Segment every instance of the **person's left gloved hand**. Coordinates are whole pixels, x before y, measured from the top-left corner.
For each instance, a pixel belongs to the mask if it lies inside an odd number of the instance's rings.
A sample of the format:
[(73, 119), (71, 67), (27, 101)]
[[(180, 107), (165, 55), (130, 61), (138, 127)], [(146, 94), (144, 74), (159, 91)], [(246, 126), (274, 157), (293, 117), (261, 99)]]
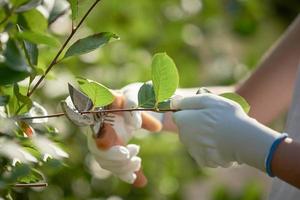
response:
[[(100, 167), (109, 171), (118, 177), (122, 180), (128, 183), (133, 184), (137, 177), (135, 173), (140, 169), (141, 165), (141, 159), (138, 155), (139, 151), (139, 145), (131, 144), (124, 146), (120, 144), (116, 144), (112, 146), (107, 149), (102, 149), (97, 146), (97, 139), (95, 140), (92, 135), (88, 135), (87, 139), (88, 141), (88, 147), (91, 153), (95, 159), (98, 163)], [(114, 131), (110, 130), (110, 135)]]
[[(122, 141), (123, 143), (127, 144), (133, 136), (135, 131), (142, 128), (150, 131), (155, 132), (161, 130), (162, 126), (161, 122), (157, 119), (148, 113), (139, 111), (133, 111), (131, 112), (120, 112), (116, 114), (110, 112), (109, 116), (113, 117), (114, 122), (113, 123), (113, 127)], [(133, 83), (128, 85), (117, 91), (114, 91), (115, 98), (114, 102), (110, 105), (110, 109), (123, 109), (138, 108), (138, 93), (140, 86), (141, 88), (142, 83)]]
[[(88, 136), (88, 145), (89, 149), (101, 167), (110, 171), (124, 181), (130, 183), (134, 183), (135, 186), (141, 186), (145, 184), (146, 179), (139, 170), (141, 165), (141, 160), (138, 156), (139, 146), (132, 144), (127, 144), (132, 137), (134, 132), (140, 128), (144, 128), (151, 131), (159, 131), (161, 128), (161, 123), (149, 114), (139, 111), (133, 111), (131, 112), (121, 112), (114, 114), (110, 112), (109, 117), (113, 120), (111, 124), (105, 123), (103, 132), (99, 138), (93, 138), (92, 136)], [(131, 84), (123, 88), (119, 91), (115, 91), (115, 101), (110, 105), (110, 109), (137, 108), (137, 93), (141, 84), (135, 83), (137, 84)]]
[[(79, 91), (69, 84), (69, 90), (70, 96), (66, 98), (66, 100), (61, 102), (62, 109), (71, 122), (78, 126), (90, 126), (92, 130), (87, 134), (88, 144), (88, 148), (100, 166), (109, 171), (124, 181), (133, 184), (137, 187), (142, 187), (146, 184), (147, 180), (140, 169), (141, 163), (141, 159), (137, 156), (139, 151), (139, 146), (131, 144), (127, 145), (127, 144), (132, 137), (135, 130), (142, 128), (152, 131), (159, 131), (162, 126), (160, 121), (148, 114), (140, 111), (122, 112), (107, 112), (102, 115), (98, 114), (90, 113), (81, 114), (80, 111), (85, 111), (89, 110), (93, 107), (92, 102), (86, 95)], [(138, 103), (137, 96), (140, 84), (136, 83), (137, 84), (131, 84), (123, 88), (119, 91), (111, 91), (115, 96), (115, 101), (104, 109), (122, 109), (137, 108)], [(97, 109), (95, 110), (104, 108), (94, 108)]]
[[(117, 114), (114, 115), (114, 121), (115, 119), (114, 127), (119, 136), (122, 140), (124, 143), (128, 143), (128, 141), (132, 138), (134, 131), (138, 130), (138, 129), (142, 128), (143, 123), (142, 114), (143, 116), (146, 114), (139, 111), (136, 111), (132, 112), (124, 112)], [(112, 105), (110, 107), (114, 109), (121, 108), (137, 108), (138, 104), (138, 96), (137, 94), (139, 89), (141, 85), (140, 83), (135, 83), (127, 85), (118, 91), (115, 91), (116, 98)]]
[(231, 166), (233, 162), (245, 163), (266, 172), (266, 162), (271, 152), (271, 148), (275, 142), (287, 137), (261, 124), (254, 119), (249, 117), (243, 110), (240, 105), (232, 101), (216, 95), (206, 93), (172, 100), (170, 107), (183, 110), (173, 114), (174, 120), (179, 129), (179, 135), (182, 142), (187, 148), (191, 155), (197, 162), (201, 166), (215, 167), (220, 166), (226, 167)]

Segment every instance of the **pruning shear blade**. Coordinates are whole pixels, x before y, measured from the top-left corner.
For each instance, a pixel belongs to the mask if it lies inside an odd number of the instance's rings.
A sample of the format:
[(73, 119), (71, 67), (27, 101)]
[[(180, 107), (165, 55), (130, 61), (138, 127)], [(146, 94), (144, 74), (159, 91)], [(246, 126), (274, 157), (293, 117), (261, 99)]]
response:
[(82, 114), (78, 112), (71, 101), (70, 97), (69, 96), (66, 100), (61, 102), (61, 105), (63, 110), (65, 114), (71, 122), (78, 126), (83, 126), (92, 125), (95, 123), (94, 120), (93, 116), (89, 114)]
[[(101, 129), (103, 126), (104, 120), (106, 116), (105, 114), (95, 114), (97, 113), (91, 114), (93, 113), (85, 114), (81, 114), (81, 112), (88, 111), (89, 111), (93, 108), (93, 104), (90, 98), (80, 91), (75, 88), (70, 84), (68, 84), (69, 92), (70, 96), (66, 98), (66, 100), (61, 102), (61, 105), (63, 110), (65, 114), (71, 122), (78, 126), (90, 126), (92, 130), (95, 137), (98, 137), (101, 133)], [(96, 108), (96, 110), (100, 110), (104, 108), (102, 108)]]
[(90, 98), (84, 94), (80, 91), (75, 88), (69, 83), (68, 82), (69, 93), (72, 100), (73, 104), (78, 111), (87, 111), (93, 108), (93, 104)]

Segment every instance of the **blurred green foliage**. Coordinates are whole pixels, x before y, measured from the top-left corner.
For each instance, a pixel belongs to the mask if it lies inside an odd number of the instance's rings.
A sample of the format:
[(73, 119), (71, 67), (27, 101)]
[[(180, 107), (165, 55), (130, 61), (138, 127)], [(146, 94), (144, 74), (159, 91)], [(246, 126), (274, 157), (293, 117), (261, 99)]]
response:
[[(149, 80), (151, 76), (150, 69), (151, 57), (154, 53), (164, 51), (173, 58), (179, 70), (181, 87), (196, 87), (208, 85), (229, 85), (235, 83), (253, 70), (262, 55), (279, 36), (300, 10), (299, 0), (264, 0), (166, 0), (160, 1), (138, 0), (125, 1), (113, 0), (103, 0), (91, 14), (72, 42), (78, 39), (96, 32), (110, 31), (119, 35), (121, 39), (91, 53), (74, 58), (70, 58), (56, 66), (33, 99), (46, 107), (49, 113), (57, 112), (58, 102), (67, 95), (67, 81), (75, 82), (75, 76), (85, 77), (103, 83), (111, 88), (118, 88), (132, 82)], [(47, 178), (49, 186), (43, 189), (10, 189), (10, 191), (1, 191), (2, 198), (10, 199), (4, 196), (10, 192), (13, 199), (47, 200), (56, 199), (76, 200), (83, 199), (106, 199), (113, 196), (129, 199), (185, 199), (188, 185), (198, 181), (206, 183), (210, 175), (197, 167), (180, 144), (176, 135), (169, 133), (140, 134), (132, 142), (141, 145), (144, 172), (149, 178), (149, 185), (144, 189), (136, 189), (111, 176), (107, 178), (104, 171), (101, 178), (91, 171), (91, 159), (86, 146), (85, 130), (79, 130), (65, 119), (53, 119), (41, 134), (45, 133), (55, 141), (60, 141), (71, 157), (63, 162), (51, 158), (39, 168)], [(56, 0), (53, 10), (48, 19), (36, 9), (18, 13), (10, 12), (8, 7), (0, 0), (0, 33), (8, 32), (12, 40), (18, 41), (20, 49), (27, 44), (27, 50), (37, 53), (35, 45), (21, 43), (17, 35), (16, 22), (32, 32), (49, 35), (63, 42), (71, 30), (70, 12), (63, 12), (68, 8), (68, 4), (61, 0)], [(32, 77), (42, 74), (58, 50), (46, 45), (38, 45), (38, 62), (34, 61), (36, 55), (29, 59), (33, 62), (19, 69), (8, 68), (0, 64), (0, 82), (15, 72), (19, 76), (13, 76), (9, 83), (12, 84), (25, 78), (30, 73)], [(263, 192), (258, 184), (251, 182), (236, 194), (221, 184), (210, 196), (215, 200), (251, 200), (262, 199)], [(91, 4), (91, 0), (79, 0), (78, 17), (75, 24)], [(28, 82), (19, 83), (23, 97)], [(1, 95), (6, 90), (13, 91), (13, 86), (1, 86)], [(27, 0), (10, 0), (15, 5), (22, 5)], [(0, 50), (4, 55), (6, 43), (0, 41)], [(6, 166), (9, 161), (1, 157), (0, 162), (1, 166)], [(6, 104), (6, 96), (1, 96), (0, 105)], [(25, 62), (17, 57), (10, 62)], [(17, 56), (19, 49), (13, 48), (13, 54)], [(58, 134), (51, 125), (60, 130)], [(8, 45), (15, 45), (11, 39)], [(65, 13), (62, 17), (56, 13)], [(14, 101), (10, 106), (17, 106)], [(11, 95), (13, 99), (18, 98)]]

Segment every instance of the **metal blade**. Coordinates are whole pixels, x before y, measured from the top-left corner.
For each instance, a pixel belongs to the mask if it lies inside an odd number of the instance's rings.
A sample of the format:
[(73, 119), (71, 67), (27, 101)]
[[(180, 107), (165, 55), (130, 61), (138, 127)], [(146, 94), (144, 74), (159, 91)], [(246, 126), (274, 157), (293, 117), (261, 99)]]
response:
[(93, 125), (95, 123), (94, 119), (92, 115), (82, 114), (81, 114), (77, 112), (68, 105), (67, 102), (63, 101), (61, 102), (61, 106), (63, 110), (63, 111), (68, 119), (73, 123), (78, 126), (84, 126)]
[(198, 89), (196, 93), (197, 94), (202, 94), (209, 93), (213, 93), (207, 89), (208, 88), (202, 87)]
[(75, 107), (78, 111), (86, 111), (90, 110), (93, 106), (93, 104), (90, 98), (80, 91), (75, 88), (69, 83), (68, 82), (69, 93), (73, 103)]

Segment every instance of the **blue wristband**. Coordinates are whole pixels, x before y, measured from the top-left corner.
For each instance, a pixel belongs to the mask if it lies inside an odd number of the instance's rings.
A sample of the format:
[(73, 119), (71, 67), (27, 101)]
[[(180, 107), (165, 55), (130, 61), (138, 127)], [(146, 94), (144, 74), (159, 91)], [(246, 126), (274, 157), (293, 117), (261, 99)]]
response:
[(265, 161), (266, 172), (270, 177), (274, 177), (273, 172), (272, 174), (271, 164), (274, 154), (278, 146), (284, 139), (288, 137), (288, 134), (286, 133), (281, 134), (276, 140), (275, 140), (271, 146), (271, 147)]

